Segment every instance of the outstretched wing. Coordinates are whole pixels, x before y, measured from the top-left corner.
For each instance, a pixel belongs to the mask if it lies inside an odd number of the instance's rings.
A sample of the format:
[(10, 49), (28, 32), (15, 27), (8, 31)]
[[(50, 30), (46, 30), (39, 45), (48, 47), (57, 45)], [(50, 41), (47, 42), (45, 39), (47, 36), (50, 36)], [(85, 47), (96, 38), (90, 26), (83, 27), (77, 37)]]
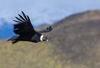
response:
[(18, 17), (14, 17), (18, 20), (12, 20), (18, 23), (16, 24), (14, 24), (14, 31), (15, 33), (20, 35), (32, 33), (35, 33), (35, 30), (33, 28), (32, 24), (31, 24), (29, 16), (24, 14), (23, 10), (22, 13), (23, 16), (22, 17), (19, 13), (18, 16), (19, 14), (19, 19)]
[(52, 27), (50, 26), (44, 30), (40, 31), (38, 31), (36, 32), (42, 33), (46, 33), (52, 31)]

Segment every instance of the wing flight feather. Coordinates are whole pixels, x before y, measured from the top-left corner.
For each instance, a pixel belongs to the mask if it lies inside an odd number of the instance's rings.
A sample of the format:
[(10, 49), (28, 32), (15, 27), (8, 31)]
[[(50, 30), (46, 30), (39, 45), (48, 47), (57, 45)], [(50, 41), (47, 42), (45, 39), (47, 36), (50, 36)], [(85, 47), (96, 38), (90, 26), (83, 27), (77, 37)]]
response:
[(29, 16), (26, 16), (22, 10), (22, 16), (19, 14), (18, 13), (19, 19), (18, 17), (14, 17), (18, 20), (13, 20), (13, 21), (18, 23), (16, 24), (14, 24), (14, 31), (15, 33), (20, 35), (32, 33), (35, 33), (35, 31), (30, 21), (30, 20)]

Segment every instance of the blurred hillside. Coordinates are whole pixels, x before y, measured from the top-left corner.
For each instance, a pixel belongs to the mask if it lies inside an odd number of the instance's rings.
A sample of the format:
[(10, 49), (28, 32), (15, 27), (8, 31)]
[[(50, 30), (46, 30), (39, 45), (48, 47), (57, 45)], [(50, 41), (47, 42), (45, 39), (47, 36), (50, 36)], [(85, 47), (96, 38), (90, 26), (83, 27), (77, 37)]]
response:
[[(6, 40), (0, 40), (0, 68), (99, 68), (100, 66), (100, 30), (100, 11), (98, 10), (94, 10), (96, 11), (89, 11), (73, 15), (70, 16), (52, 25), (53, 29), (53, 31), (49, 33), (45, 34), (46, 35), (49, 37), (49, 41), (47, 42), (34, 43), (30, 42), (19, 42), (14, 45), (11, 44), (11, 42), (6, 42)], [(45, 27), (37, 29), (38, 30), (46, 28), (48, 26), (45, 26)]]

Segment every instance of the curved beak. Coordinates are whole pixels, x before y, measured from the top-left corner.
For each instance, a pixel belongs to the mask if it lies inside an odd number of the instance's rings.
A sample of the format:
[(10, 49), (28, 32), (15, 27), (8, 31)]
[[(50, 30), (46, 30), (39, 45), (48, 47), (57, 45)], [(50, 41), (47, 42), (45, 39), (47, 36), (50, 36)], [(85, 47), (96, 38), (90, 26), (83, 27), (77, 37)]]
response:
[(43, 36), (42, 40), (43, 38), (43, 41), (48, 41), (48, 37), (47, 36)]

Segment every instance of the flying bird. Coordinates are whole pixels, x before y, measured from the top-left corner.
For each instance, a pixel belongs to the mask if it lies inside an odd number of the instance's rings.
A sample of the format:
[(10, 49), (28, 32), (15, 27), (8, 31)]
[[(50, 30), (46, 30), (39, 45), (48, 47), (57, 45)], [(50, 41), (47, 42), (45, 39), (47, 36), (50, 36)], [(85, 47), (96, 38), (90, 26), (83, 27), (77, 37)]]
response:
[(46, 33), (52, 31), (52, 27), (50, 26), (44, 30), (40, 31), (35, 31), (35, 30), (31, 23), (30, 19), (28, 15), (24, 15), (26, 14), (22, 11), (22, 15), (18, 14), (19, 17), (14, 17), (17, 19), (12, 21), (16, 22), (18, 23), (14, 24), (14, 29), (13, 30), (16, 35), (8, 39), (8, 41), (12, 41), (12, 44), (14, 44), (19, 41), (28, 41), (36, 43), (42, 41), (48, 41), (48, 37), (43, 35), (42, 33)]

